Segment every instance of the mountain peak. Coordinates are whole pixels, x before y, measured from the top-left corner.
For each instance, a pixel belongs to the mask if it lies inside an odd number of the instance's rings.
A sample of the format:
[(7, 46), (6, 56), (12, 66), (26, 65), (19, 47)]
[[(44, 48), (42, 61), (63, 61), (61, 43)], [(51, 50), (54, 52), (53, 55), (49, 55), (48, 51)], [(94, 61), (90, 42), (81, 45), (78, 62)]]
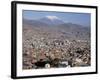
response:
[(57, 25), (65, 23), (63, 21), (63, 19), (62, 21), (59, 17), (55, 16), (52, 16), (48, 15), (44, 17), (39, 20), (39, 21), (43, 22), (52, 26), (53, 25)]
[(61, 19), (56, 16), (47, 16), (45, 17), (53, 21), (54, 20), (59, 20)]

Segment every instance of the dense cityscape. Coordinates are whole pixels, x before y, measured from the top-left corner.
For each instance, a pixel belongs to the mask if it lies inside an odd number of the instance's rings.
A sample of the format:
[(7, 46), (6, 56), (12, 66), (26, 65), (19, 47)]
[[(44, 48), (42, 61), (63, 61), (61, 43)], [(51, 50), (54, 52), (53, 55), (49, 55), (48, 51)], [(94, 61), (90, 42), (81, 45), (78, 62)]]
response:
[[(90, 41), (88, 36), (90, 36), (89, 33), (86, 36), (85, 32), (86, 33), (89, 31), (81, 30), (79, 27), (79, 31), (77, 26), (77, 29), (73, 31), (74, 30), (66, 29), (65, 31), (62, 29), (61, 28), (45, 27), (45, 25), (41, 24), (36, 25), (32, 24), (29, 23), (29, 24), (25, 22), (23, 26), (23, 69), (31, 69), (48, 68), (52, 68), (69, 67), (80, 67), (89, 66), (91, 65), (91, 61), (90, 52), (91, 52), (90, 47)], [(75, 33), (76, 31), (77, 33), (77, 34)], [(71, 33), (70, 35), (68, 34)], [(40, 27), (41, 26), (43, 27)], [(83, 37), (84, 36), (86, 37)]]

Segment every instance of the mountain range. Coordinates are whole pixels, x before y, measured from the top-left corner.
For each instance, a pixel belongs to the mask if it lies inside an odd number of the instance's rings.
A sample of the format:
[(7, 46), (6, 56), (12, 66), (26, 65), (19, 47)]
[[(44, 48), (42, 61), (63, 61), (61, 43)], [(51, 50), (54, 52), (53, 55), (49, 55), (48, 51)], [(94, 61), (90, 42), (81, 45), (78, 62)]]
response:
[(87, 27), (82, 25), (71, 23), (66, 23), (59, 18), (55, 16), (48, 16), (41, 18), (37, 20), (31, 20), (23, 19), (23, 25), (27, 27), (31, 26), (32, 29), (37, 28), (41, 30), (42, 31), (46, 31), (50, 33), (55, 35), (55, 31), (58, 35), (59, 34), (66, 38), (73, 39), (79, 39), (86, 40), (90, 40), (90, 27)]

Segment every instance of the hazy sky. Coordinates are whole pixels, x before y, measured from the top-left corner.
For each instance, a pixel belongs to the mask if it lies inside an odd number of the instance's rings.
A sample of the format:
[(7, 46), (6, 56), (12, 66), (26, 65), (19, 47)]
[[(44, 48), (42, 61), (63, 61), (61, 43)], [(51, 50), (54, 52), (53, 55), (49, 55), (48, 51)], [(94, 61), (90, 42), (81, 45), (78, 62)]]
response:
[(81, 25), (88, 26), (92, 23), (90, 23), (91, 19), (91, 14), (89, 13), (78, 13), (64, 12), (51, 12), (47, 11), (49, 12), (45, 11), (35, 11), (27, 10), (23, 10), (23, 18), (31, 20), (37, 20), (45, 17), (46, 16), (55, 16), (60, 19), (64, 21), (64, 22), (71, 23), (80, 24)]

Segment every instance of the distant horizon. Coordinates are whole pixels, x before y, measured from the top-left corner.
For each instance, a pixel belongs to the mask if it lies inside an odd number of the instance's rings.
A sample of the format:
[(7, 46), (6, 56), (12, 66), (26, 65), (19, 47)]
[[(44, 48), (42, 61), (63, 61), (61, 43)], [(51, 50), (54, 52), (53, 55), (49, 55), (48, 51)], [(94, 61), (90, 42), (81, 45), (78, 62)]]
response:
[(83, 26), (90, 27), (91, 23), (91, 14), (89, 13), (79, 13), (65, 12), (61, 12), (47, 11), (41, 11), (27, 10), (23, 10), (22, 17), (23, 19), (32, 20), (37, 20), (41, 19), (45, 17), (47, 17), (51, 19), (57, 19), (61, 20), (65, 23), (69, 23), (82, 25)]

